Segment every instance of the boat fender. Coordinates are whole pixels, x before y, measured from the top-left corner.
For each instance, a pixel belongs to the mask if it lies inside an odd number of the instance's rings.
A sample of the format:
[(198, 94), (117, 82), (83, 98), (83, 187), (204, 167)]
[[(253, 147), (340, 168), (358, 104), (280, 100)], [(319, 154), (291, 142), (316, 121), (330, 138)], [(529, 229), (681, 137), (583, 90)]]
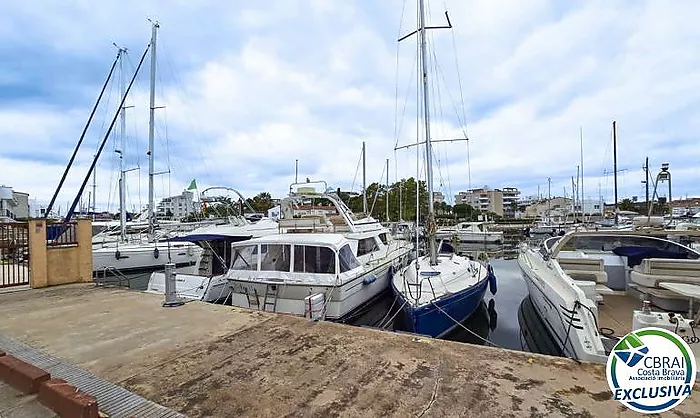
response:
[(156, 247), (153, 252), (153, 255), (155, 259), (158, 259), (159, 257), (159, 249)]
[(387, 275), (387, 279), (391, 282), (395, 273), (395, 269), (394, 265), (391, 265), (388, 270)]
[(115, 257), (118, 261), (121, 257), (121, 254), (119, 250), (116, 250), (115, 255)]
[(368, 285), (376, 281), (377, 277), (373, 274), (371, 274), (363, 279), (363, 283), (364, 285)]
[(488, 268), (488, 275), (490, 292), (494, 295), (497, 293), (497, 286), (496, 277), (493, 271), (493, 268), (489, 263)]

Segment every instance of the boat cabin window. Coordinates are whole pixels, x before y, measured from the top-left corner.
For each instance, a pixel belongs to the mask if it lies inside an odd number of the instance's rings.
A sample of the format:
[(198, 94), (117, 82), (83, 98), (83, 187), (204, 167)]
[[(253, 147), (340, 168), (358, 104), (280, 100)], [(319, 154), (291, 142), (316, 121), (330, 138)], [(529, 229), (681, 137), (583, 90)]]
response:
[(246, 245), (248, 246), (237, 247), (233, 249), (232, 261), (231, 268), (235, 270), (257, 270), (257, 245)]
[(260, 271), (290, 271), (291, 251), (290, 245), (286, 244), (261, 244), (261, 260)]
[(358, 246), (357, 255), (360, 256), (370, 253), (377, 250), (378, 248), (376, 241), (374, 237), (367, 238), (358, 240)]
[(294, 245), (294, 272), (330, 274), (335, 274), (335, 254), (332, 249), (326, 247)]
[(389, 244), (388, 243), (388, 240), (387, 233), (383, 233), (379, 234), (380, 241), (385, 245)]
[(356, 268), (360, 266), (359, 262), (353, 253), (349, 245), (346, 244), (340, 249), (339, 253), (340, 273), (344, 272), (349, 271)]

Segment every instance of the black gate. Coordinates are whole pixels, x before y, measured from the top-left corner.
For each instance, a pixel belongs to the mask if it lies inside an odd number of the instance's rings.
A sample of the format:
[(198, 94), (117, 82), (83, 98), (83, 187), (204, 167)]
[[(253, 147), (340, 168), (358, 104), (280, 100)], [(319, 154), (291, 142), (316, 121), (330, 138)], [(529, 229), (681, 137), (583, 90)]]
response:
[(29, 284), (29, 256), (28, 223), (0, 223), (0, 288), (23, 285)]

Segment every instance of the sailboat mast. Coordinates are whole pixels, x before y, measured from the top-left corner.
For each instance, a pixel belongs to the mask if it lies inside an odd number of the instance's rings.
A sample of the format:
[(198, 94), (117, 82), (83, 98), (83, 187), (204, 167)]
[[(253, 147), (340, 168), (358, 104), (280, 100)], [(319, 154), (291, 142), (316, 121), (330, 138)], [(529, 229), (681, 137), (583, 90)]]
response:
[(367, 202), (366, 183), (366, 146), (364, 141), (363, 140), (362, 149), (362, 154), (363, 176), (363, 213), (367, 214), (368, 206)]
[(584, 161), (583, 144), (582, 125), (580, 128), (580, 156), (581, 160), (580, 162), (581, 176), (580, 193), (580, 197), (579, 202), (581, 206), (582, 214), (582, 220), (585, 224), (585, 208), (584, 179)]
[(385, 196), (386, 204), (386, 222), (389, 222), (389, 159), (387, 159), (386, 162), (386, 198)]
[[(126, 196), (125, 173), (124, 160), (126, 145), (126, 103), (123, 104), (120, 110), (120, 138), (119, 161), (119, 168), (120, 172), (119, 183), (120, 227), (120, 238), (122, 242), (126, 241)], [(124, 71), (124, 54), (127, 50), (123, 48), (119, 48), (120, 54), (119, 77), (121, 92), (121, 97), (124, 98), (126, 94), (126, 79)]]
[[(94, 215), (96, 211), (96, 189), (97, 185), (96, 176), (96, 170), (94, 170), (93, 173), (92, 194), (92, 203), (93, 221), (94, 219)], [(94, 155), (93, 158), (95, 157)]]
[(613, 155), (614, 163), (613, 167), (614, 181), (614, 207), (615, 215), (614, 222), (616, 226), (618, 223), (618, 197), (617, 174), (617, 144), (616, 125), (616, 121), (612, 121), (613, 131)]
[(149, 189), (148, 194), (149, 200), (148, 206), (149, 238), (153, 239), (154, 233), (154, 171), (154, 123), (155, 101), (156, 60), (157, 31), (159, 24), (155, 21), (152, 26), (152, 30), (150, 64), (150, 82), (149, 127), (149, 149), (148, 153), (149, 161)]
[(426, 223), (426, 227), (428, 234), (428, 241), (430, 253), (430, 261), (431, 265), (437, 264), (437, 258), (435, 238), (435, 225), (433, 201), (433, 182), (432, 159), (432, 148), (430, 132), (430, 118), (429, 95), (429, 90), (427, 74), (426, 32), (424, 0), (419, 0), (419, 33), (421, 56), (420, 62), (422, 75), (425, 136), (426, 152), (426, 177), (428, 200), (428, 218)]

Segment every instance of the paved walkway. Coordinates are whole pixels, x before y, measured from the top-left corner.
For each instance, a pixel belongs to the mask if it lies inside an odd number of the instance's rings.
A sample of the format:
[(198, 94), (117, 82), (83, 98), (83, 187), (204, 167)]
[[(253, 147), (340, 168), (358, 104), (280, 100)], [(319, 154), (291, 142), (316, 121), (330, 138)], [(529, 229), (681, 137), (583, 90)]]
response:
[[(570, 360), (355, 327), (197, 302), (174, 308), (161, 308), (162, 296), (126, 290), (97, 288), (90, 285), (74, 285), (0, 295), (0, 334), (18, 340), (75, 365), (143, 397), (190, 416), (248, 416), (279, 417), (283, 416), (480, 417), (638, 417), (611, 398), (602, 364), (579, 364)], [(698, 417), (700, 397), (694, 394), (665, 417)]]

